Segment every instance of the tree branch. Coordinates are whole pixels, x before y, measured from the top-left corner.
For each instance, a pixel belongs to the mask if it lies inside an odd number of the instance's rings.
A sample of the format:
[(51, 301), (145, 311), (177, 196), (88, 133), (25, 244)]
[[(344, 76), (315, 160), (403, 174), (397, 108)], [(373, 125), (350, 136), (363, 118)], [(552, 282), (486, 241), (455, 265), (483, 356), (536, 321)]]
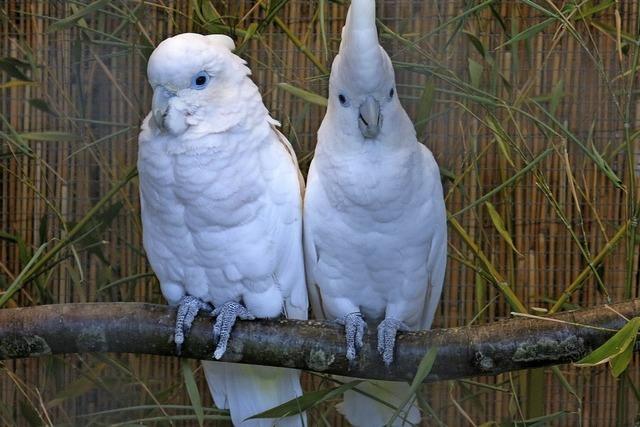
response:
[[(376, 379), (397, 380), (411, 380), (427, 349), (438, 346), (438, 356), (427, 381), (461, 378), (482, 375), (493, 375), (504, 372), (576, 361), (603, 343), (613, 334), (609, 331), (579, 325), (591, 325), (599, 328), (620, 329), (626, 321), (617, 313), (630, 318), (640, 315), (640, 299), (619, 304), (560, 314), (548, 319), (512, 319), (484, 325), (398, 334), (395, 361), (390, 368), (385, 367), (376, 349), (375, 327), (369, 327), (364, 346), (356, 363), (350, 366), (345, 356), (343, 328), (330, 322), (281, 320), (261, 321), (238, 321), (222, 361), (298, 368), (317, 372)], [(148, 354), (177, 357), (172, 338), (176, 310), (168, 306), (132, 303), (95, 303), (50, 305), (0, 310), (0, 360), (68, 353), (103, 352)], [(181, 357), (210, 360), (214, 348), (211, 341), (212, 319), (202, 315), (194, 323), (193, 328), (185, 343)]]

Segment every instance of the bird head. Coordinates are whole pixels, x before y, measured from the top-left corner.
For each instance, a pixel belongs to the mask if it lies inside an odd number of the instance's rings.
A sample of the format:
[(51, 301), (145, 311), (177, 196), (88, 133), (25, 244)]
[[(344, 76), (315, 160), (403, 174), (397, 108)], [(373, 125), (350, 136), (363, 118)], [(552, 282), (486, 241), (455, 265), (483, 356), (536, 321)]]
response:
[(345, 26), (342, 31), (342, 39), (339, 51), (332, 65), (330, 80), (328, 113), (334, 115), (345, 134), (352, 135), (359, 135), (366, 140), (378, 139), (386, 126), (392, 126), (399, 106), (395, 86), (395, 76), (390, 58), (379, 44), (375, 21), (375, 0), (353, 0), (349, 9)]
[(211, 119), (210, 113), (217, 108), (233, 103), (239, 83), (250, 73), (243, 60), (231, 52), (235, 47), (232, 39), (223, 35), (204, 35), (189, 33), (183, 33), (167, 39), (160, 43), (150, 57), (147, 69), (148, 79), (153, 89), (152, 112), (153, 119), (159, 128), (174, 135), (182, 134), (190, 127)]

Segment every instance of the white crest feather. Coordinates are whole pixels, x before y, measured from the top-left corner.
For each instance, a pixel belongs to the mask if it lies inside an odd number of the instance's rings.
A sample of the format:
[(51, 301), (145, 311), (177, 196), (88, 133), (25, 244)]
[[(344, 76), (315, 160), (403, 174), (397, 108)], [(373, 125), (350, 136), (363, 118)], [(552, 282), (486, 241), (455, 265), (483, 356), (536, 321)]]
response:
[(208, 35), (206, 36), (209, 41), (217, 45), (218, 45), (226, 47), (231, 51), (235, 50), (235, 42), (228, 36), (220, 34), (211, 34), (213, 35)]

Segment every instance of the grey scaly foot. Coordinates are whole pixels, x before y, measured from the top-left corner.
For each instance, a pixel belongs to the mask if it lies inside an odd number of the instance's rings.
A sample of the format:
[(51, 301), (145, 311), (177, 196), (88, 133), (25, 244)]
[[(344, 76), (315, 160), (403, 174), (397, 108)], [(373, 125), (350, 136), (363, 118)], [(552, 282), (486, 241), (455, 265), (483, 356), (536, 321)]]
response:
[(398, 320), (391, 318), (385, 318), (378, 326), (378, 351), (382, 357), (385, 364), (388, 366), (393, 362), (393, 353), (395, 344), (395, 340), (397, 331), (406, 331), (410, 329), (406, 324)]
[(336, 320), (337, 323), (345, 326), (345, 331), (347, 346), (346, 356), (349, 361), (355, 360), (357, 353), (363, 346), (363, 340), (364, 332), (366, 325), (361, 315), (358, 311), (353, 313), (350, 313)]
[(181, 347), (184, 342), (185, 336), (189, 331), (195, 318), (200, 311), (205, 311), (209, 313), (213, 311), (213, 307), (196, 297), (190, 296), (185, 296), (179, 302), (174, 334), (174, 341), (176, 345), (177, 354), (181, 354)]
[(225, 352), (232, 328), (239, 317), (242, 320), (253, 320), (255, 318), (246, 307), (237, 302), (230, 301), (217, 308), (213, 312), (213, 316), (217, 317), (214, 325), (213, 332), (214, 343), (217, 344), (214, 354), (214, 359), (220, 359)]

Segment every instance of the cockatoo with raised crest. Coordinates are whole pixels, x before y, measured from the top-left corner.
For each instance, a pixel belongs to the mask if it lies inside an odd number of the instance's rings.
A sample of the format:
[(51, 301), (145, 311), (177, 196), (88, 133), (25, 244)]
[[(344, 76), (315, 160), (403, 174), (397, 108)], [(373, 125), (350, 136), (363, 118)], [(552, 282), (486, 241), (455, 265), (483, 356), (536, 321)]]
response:
[[(438, 165), (429, 149), (418, 142), (412, 123), (398, 100), (393, 67), (389, 56), (379, 44), (375, 22), (375, 0), (352, 0), (339, 51), (332, 64), (327, 111), (318, 133), (318, 141), (308, 177), (304, 208), (304, 240), (309, 295), (314, 316), (336, 320), (345, 327), (347, 359), (357, 359), (367, 324), (377, 328), (377, 345), (380, 356), (388, 366), (393, 362), (396, 331), (430, 329), (438, 305), (445, 275), (447, 253), (446, 213)], [(341, 410), (352, 424), (364, 427), (386, 425), (394, 410), (358, 392), (350, 391), (345, 394)], [(365, 391), (391, 404), (399, 404), (409, 391), (409, 384), (386, 382), (367, 383)], [(420, 417), (417, 407), (411, 405), (393, 425), (402, 425), (406, 421), (418, 424)]]
[[(139, 142), (139, 169), (144, 248), (159, 281), (164, 298), (178, 307), (175, 341), (179, 349), (198, 311), (208, 312), (217, 317), (211, 336), (216, 345), (214, 358), (218, 359), (224, 354), (235, 319), (274, 318), (283, 314), (289, 318), (306, 319), (308, 308), (302, 247), (302, 183), (292, 147), (275, 127), (278, 123), (270, 116), (243, 60), (233, 53), (234, 43), (228, 36), (216, 35), (181, 34), (164, 41), (155, 49), (148, 62), (148, 77), (153, 90), (152, 111), (143, 122)], [(299, 372), (295, 370), (204, 361), (204, 369), (216, 406), (229, 409), (235, 426), (306, 426), (305, 415), (276, 420), (244, 420), (249, 417), (300, 396)]]

